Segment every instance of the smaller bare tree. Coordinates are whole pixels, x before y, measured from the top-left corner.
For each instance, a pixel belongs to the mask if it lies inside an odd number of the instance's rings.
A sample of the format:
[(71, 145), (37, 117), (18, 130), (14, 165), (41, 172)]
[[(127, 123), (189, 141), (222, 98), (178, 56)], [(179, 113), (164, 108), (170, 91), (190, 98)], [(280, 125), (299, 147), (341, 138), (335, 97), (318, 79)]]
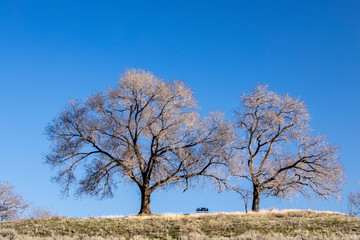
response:
[(298, 193), (309, 197), (311, 192), (325, 199), (331, 196), (338, 196), (341, 192), (344, 177), (342, 165), (338, 157), (338, 147), (328, 143), (326, 137), (321, 135), (313, 136), (309, 123), (310, 115), (304, 103), (300, 99), (291, 97), (287, 94), (281, 95), (268, 89), (268, 85), (257, 85), (251, 93), (241, 95), (242, 106), (236, 112), (238, 134), (239, 138), (238, 143), (239, 157), (227, 162), (232, 175), (241, 179), (247, 179), (253, 186), (252, 211), (259, 212), (260, 199), (262, 195), (286, 198)]
[(23, 212), (28, 209), (29, 205), (29, 203), (25, 201), (21, 195), (15, 193), (14, 188), (13, 186), (6, 182), (1, 183), (0, 181), (0, 221), (3, 221), (14, 220), (18, 219)]
[(360, 214), (360, 191), (356, 191), (358, 192), (350, 192), (350, 194), (348, 196), (348, 203), (347, 201), (348, 207), (348, 211), (349, 215), (356, 215)]
[(57, 215), (51, 208), (47, 207), (36, 207), (32, 209), (29, 215), (29, 218), (32, 219), (40, 219), (56, 217)]
[(248, 213), (248, 203), (252, 198), (252, 196), (253, 192), (251, 190), (239, 187), (240, 186), (236, 186), (231, 188), (232, 190), (239, 194), (244, 203), (245, 212)]

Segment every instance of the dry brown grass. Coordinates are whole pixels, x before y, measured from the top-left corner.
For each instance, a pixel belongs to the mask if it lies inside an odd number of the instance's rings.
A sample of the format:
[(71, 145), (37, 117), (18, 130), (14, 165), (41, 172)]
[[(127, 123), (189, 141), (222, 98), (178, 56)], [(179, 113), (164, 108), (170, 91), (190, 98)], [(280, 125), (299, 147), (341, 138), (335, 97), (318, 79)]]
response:
[(0, 229), (4, 228), (16, 230), (17, 239), (72, 239), (76, 240), (87, 239), (190, 239), (273, 239), (360, 239), (360, 218), (352, 217), (340, 213), (292, 210), (285, 210), (281, 211), (273, 210), (256, 213), (225, 213), (203, 214), (191, 214), (187, 215), (177, 214), (130, 216), (116, 218), (112, 217), (86, 218), (65, 218), (59, 217), (35, 220), (28, 220), (0, 223)]

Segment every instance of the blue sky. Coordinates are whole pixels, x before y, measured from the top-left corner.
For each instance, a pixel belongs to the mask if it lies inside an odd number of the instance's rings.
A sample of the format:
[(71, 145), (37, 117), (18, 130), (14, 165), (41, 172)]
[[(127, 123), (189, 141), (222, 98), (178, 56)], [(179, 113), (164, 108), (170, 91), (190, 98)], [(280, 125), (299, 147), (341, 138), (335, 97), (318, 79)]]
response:
[[(312, 126), (316, 133), (326, 133), (330, 142), (341, 146), (341, 158), (349, 180), (343, 192), (345, 197), (350, 191), (359, 189), (360, 174), (359, 143), (360, 125), (360, 1), (315, 1), (311, 0), (277, 1), (84, 1), (23, 1), (1, 0), (0, 5), (0, 133), (0, 180), (6, 180), (15, 186), (17, 191), (36, 206), (47, 206), (64, 216), (92, 216), (137, 214), (140, 202), (138, 191), (133, 185), (125, 184), (120, 186), (113, 199), (101, 200), (85, 197), (78, 199), (71, 195), (65, 198), (60, 196), (60, 186), (50, 181), (54, 173), (44, 162), (43, 156), (49, 149), (49, 143), (44, 134), (44, 128), (65, 105), (68, 98), (82, 98), (116, 84), (120, 74), (127, 68), (140, 68), (151, 71), (167, 80), (180, 79), (192, 88), (202, 107), (200, 113), (205, 114), (212, 110), (223, 110), (229, 119), (233, 118), (233, 109), (239, 106), (239, 95), (252, 89), (256, 83), (266, 83), (275, 91), (301, 97), (308, 106), (312, 119)], [(198, 207), (208, 207), (210, 211), (243, 211), (243, 203), (235, 193), (218, 193), (210, 186), (200, 186), (185, 193), (177, 189), (154, 193), (152, 197), (152, 213), (191, 213)], [(346, 212), (346, 201), (325, 201), (315, 198), (310, 201), (300, 197), (289, 201), (270, 198), (262, 199), (260, 208), (289, 208), (340, 211)]]

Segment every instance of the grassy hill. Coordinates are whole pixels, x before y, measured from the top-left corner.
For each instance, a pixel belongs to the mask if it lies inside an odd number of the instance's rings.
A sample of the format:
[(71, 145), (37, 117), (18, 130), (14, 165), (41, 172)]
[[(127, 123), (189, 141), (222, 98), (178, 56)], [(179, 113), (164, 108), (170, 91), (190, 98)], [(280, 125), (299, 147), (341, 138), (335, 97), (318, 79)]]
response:
[(339, 213), (291, 210), (269, 211), (257, 213), (230, 213), (196, 214), (183, 215), (177, 214), (115, 217), (83, 218), (71, 218), (59, 217), (44, 219), (15, 221), (0, 223), (0, 239), (29, 239), (76, 240), (129, 239), (192, 239), (196, 240), (205, 239), (326, 239), (360, 239), (360, 219)]

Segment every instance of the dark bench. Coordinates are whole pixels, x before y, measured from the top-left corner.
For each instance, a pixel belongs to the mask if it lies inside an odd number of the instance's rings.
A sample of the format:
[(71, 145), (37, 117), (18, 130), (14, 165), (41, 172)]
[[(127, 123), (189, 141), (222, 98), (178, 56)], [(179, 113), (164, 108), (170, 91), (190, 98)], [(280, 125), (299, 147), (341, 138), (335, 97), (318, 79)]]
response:
[(208, 213), (209, 209), (208, 211), (208, 208), (202, 207), (201, 208), (197, 208), (196, 211), (198, 213)]

